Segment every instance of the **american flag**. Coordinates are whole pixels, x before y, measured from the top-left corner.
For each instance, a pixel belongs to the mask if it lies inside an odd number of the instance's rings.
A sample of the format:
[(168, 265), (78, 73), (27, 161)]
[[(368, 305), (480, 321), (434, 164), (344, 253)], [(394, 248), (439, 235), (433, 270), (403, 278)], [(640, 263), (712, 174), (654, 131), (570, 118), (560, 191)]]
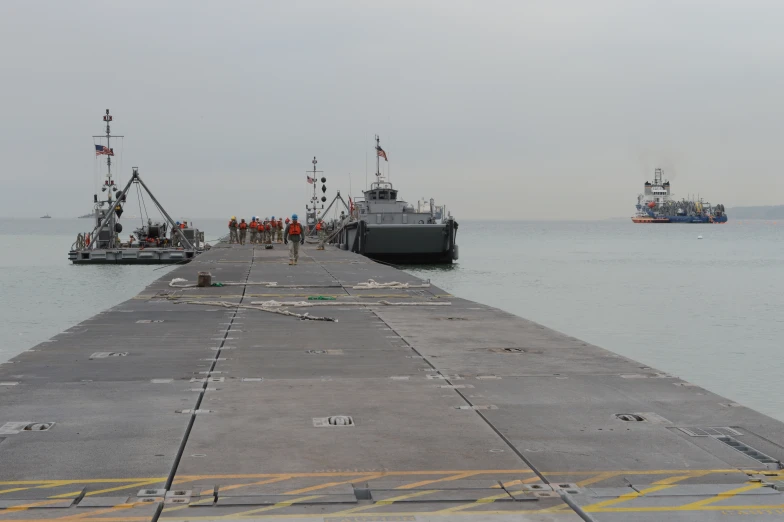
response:
[(313, 178), (309, 176), (307, 176), (307, 182), (310, 184), (314, 184), (316, 180)]
[(387, 161), (388, 161), (387, 155), (383, 149), (377, 146), (376, 148), (377, 150), (377, 154), (380, 158), (381, 157)]
[(113, 149), (112, 149), (105, 146), (96, 144), (95, 147), (96, 152), (96, 156), (101, 155), (105, 155), (114, 156)]

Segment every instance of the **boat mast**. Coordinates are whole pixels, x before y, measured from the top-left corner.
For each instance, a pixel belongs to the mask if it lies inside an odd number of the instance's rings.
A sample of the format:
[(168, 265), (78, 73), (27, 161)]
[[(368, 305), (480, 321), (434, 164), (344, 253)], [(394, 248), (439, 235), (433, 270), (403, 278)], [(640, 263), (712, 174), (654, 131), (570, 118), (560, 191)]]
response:
[[(107, 192), (106, 200), (100, 201), (97, 193), (94, 195), (96, 228), (90, 248), (104, 247), (113, 245), (116, 234), (115, 223), (121, 212), (121, 198), (117, 195), (121, 193), (112, 180), (111, 163), (112, 150), (110, 146), (110, 141), (111, 137), (120, 138), (124, 136), (111, 135), (110, 122), (114, 119), (107, 108), (103, 120), (106, 124), (106, 128), (105, 135), (94, 135), (93, 138), (106, 138), (107, 141), (105, 153), (107, 157), (107, 169), (106, 180), (101, 189), (102, 192)], [(102, 229), (108, 225), (108, 239), (101, 242), (106, 244), (98, 245), (97, 236), (97, 232), (100, 227)], [(116, 201), (117, 209), (113, 208), (112, 191), (116, 192)], [(106, 214), (102, 215), (99, 210), (105, 202), (107, 206)], [(102, 224), (104, 215), (110, 216), (107, 222)]]
[(377, 181), (381, 181), (380, 166), (380, 158), (379, 151), (381, 150), (379, 142), (380, 140), (378, 135), (375, 135), (376, 147), (377, 155), (376, 153), (377, 159), (377, 170), (376, 174), (377, 178)]
[[(111, 152), (110, 141), (111, 136), (110, 131), (110, 123), (112, 119), (108, 108), (104, 117), (104, 121), (106, 122), (106, 131), (107, 147)], [(111, 154), (107, 154), (107, 178), (109, 182), (109, 185), (111, 185)], [(111, 198), (109, 195), (109, 201)], [(111, 194), (111, 192), (108, 193)]]

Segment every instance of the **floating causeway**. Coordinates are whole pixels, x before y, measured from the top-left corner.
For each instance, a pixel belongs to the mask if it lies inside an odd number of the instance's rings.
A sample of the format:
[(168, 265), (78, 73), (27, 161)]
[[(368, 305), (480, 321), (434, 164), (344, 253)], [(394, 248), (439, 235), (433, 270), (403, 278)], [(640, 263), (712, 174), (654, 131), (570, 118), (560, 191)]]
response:
[[(99, 314), (0, 365), (0, 522), (19, 520), (112, 522), (246, 520), (273, 521), (646, 521), (784, 520), (783, 424), (683, 380), (492, 307), (461, 299), (437, 288), (353, 289), (364, 281), (422, 283), (406, 273), (345, 251), (304, 247), (299, 266), (288, 266), (286, 250), (221, 244), (148, 286), (136, 297)], [(270, 300), (303, 300), (312, 295), (336, 297), (332, 305), (290, 311), (337, 318), (338, 322), (304, 321), (237, 305)], [(278, 289), (259, 285), (174, 289), (167, 284), (175, 276), (195, 282), (197, 272), (205, 270), (222, 282), (276, 281)], [(367, 305), (381, 300), (414, 306)]]

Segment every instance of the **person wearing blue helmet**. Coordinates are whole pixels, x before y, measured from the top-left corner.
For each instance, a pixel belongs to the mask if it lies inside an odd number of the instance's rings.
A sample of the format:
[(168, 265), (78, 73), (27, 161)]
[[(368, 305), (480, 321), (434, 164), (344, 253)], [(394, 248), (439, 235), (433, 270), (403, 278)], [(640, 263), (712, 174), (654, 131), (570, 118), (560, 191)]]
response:
[(291, 222), (286, 227), (284, 235), (284, 244), (288, 244), (291, 240), (290, 251), (290, 258), (289, 265), (296, 265), (298, 261), (299, 249), (300, 245), (304, 244), (304, 232), (302, 226), (298, 221), (298, 216), (294, 213), (291, 217)]

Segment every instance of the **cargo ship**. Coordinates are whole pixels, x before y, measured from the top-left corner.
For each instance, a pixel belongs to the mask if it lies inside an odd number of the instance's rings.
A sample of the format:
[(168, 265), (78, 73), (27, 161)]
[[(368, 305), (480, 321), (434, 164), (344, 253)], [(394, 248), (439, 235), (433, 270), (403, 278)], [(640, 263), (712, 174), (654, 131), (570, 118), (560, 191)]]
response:
[(636, 205), (637, 213), (632, 218), (633, 223), (710, 223), (721, 224), (726, 223), (728, 219), (723, 204), (713, 205), (700, 199), (696, 200), (690, 199), (674, 200), (672, 196), (670, 182), (663, 179), (662, 169), (656, 167), (653, 183), (646, 181), (644, 187), (644, 193), (640, 194)]

